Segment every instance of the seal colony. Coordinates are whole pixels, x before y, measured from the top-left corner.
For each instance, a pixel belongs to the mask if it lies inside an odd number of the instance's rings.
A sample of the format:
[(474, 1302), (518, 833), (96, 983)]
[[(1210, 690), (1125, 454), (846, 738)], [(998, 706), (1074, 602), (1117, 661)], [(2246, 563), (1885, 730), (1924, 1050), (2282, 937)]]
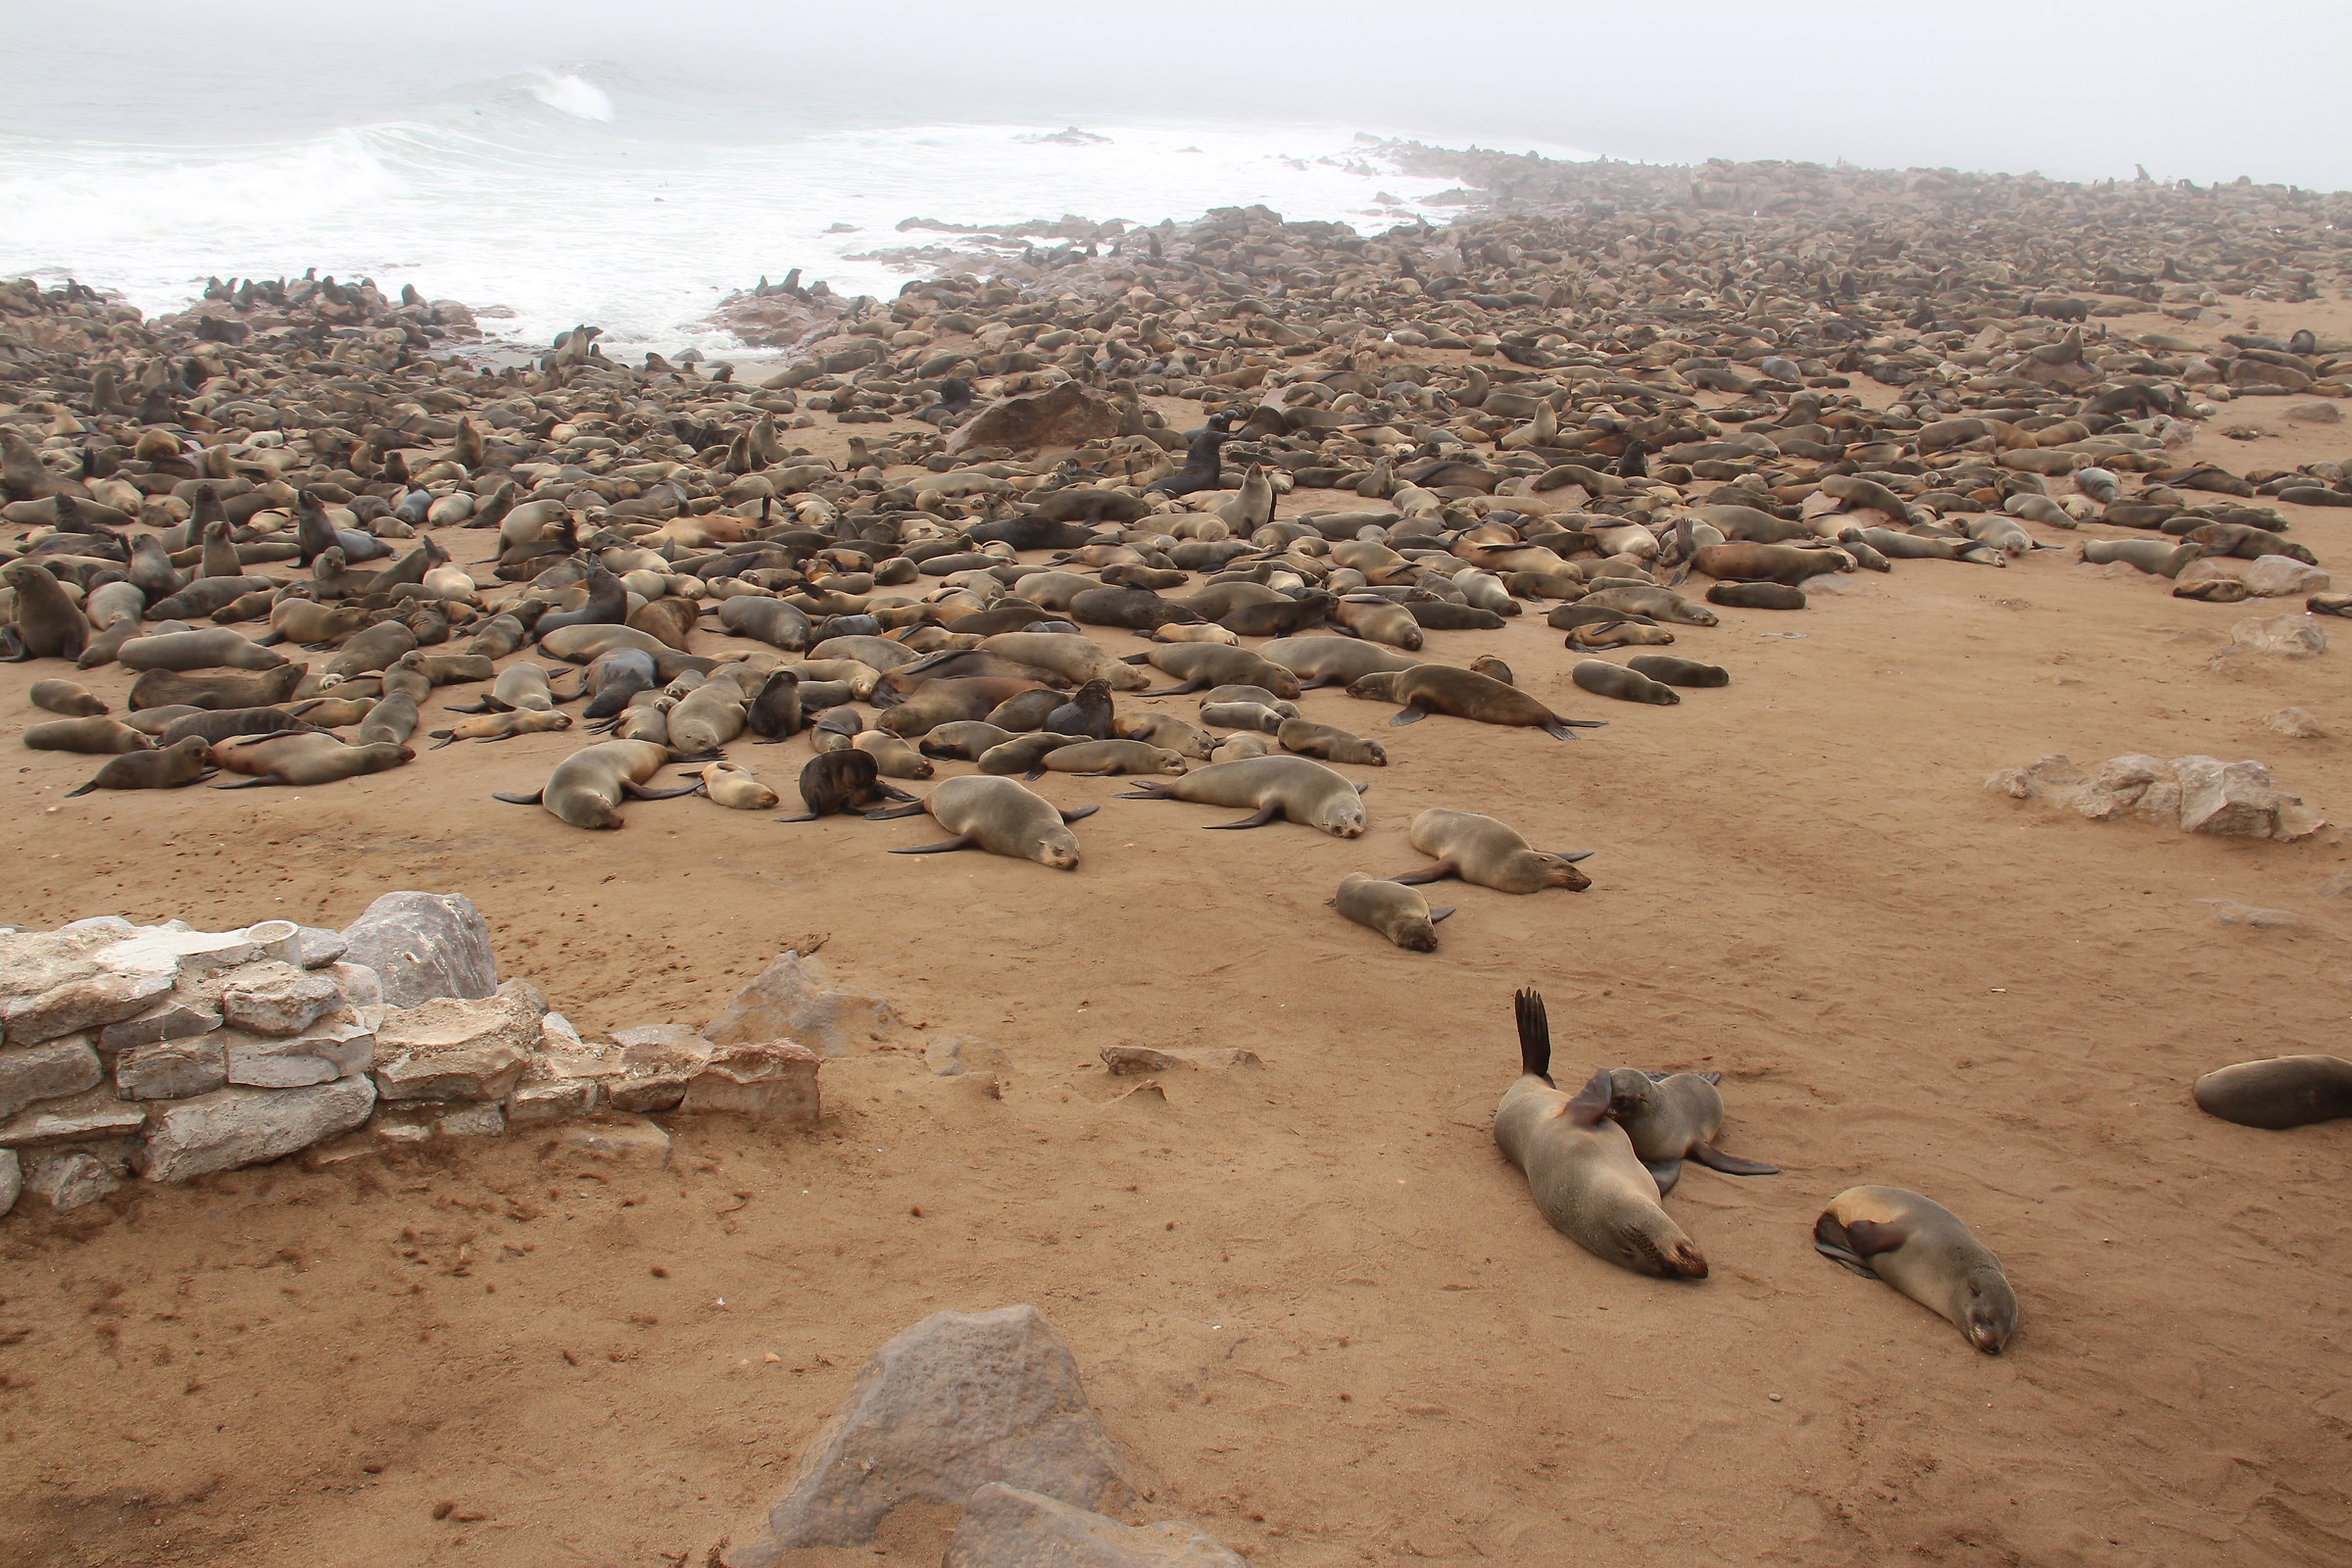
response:
[[(1299, 901), (1356, 962), (1431, 973), (1442, 920), (1447, 944), (1488, 942), (1506, 914), (1548, 928), (1499, 959), (1528, 970), (1616, 913), (1598, 899), (1628, 891), (1621, 822), (1564, 819), (1554, 796), (1496, 787), (1504, 766), (1639, 788), (1630, 736), (1671, 758), (1676, 727), (1757, 680), (1756, 637), (1836, 623), (1835, 593), (1858, 580), (1907, 595), (2016, 594), (2036, 572), (2105, 572), (2099, 591), (2159, 601), (2202, 566), (2326, 566), (2312, 512), (2352, 494), (2340, 468), (2222, 466), (2180, 456), (2232, 394), (2326, 400), (2340, 389), (2346, 347), (2289, 329), (2334, 199), (1922, 178), (1878, 199), (1844, 172), (1768, 171), (1655, 190), (1647, 173), (1561, 172), (1577, 192), (1556, 209), (1368, 237), (1238, 212), (923, 281), (893, 302), (815, 304), (775, 373), (620, 363), (574, 332), (527, 368), (435, 360), (437, 307), (302, 280), (225, 287), (184, 318), (138, 322), (85, 291), (9, 291), (2, 395), (15, 650), (44, 678), (24, 737), (144, 789), (252, 779), (301, 786), (307, 813), (378, 792), (430, 809), (473, 742), (499, 791), (542, 810), (492, 808), (508, 841), (557, 844), (586, 863), (617, 841), (573, 832), (741, 811), (760, 856), (786, 864), (820, 834), (931, 865), (937, 886), (901, 918), (963, 919), (969, 880), (1066, 884), (1108, 909), (1139, 817), (1181, 821), (1186, 889), (1294, 892), (1263, 858), (1319, 856)], [(1715, 1300), (1741, 1259), (1706, 1200), (1725, 1191), (1788, 1191), (1794, 1177), (1672, 1185), (1680, 1160), (1742, 1173), (1718, 1139), (1726, 1092), (1707, 1080), (1698, 1049), (1717, 1051), (1733, 1087), (1729, 1149), (1794, 1161), (1794, 1128), (1755, 1124), (1743, 1049), (1633, 1039), (1592, 1054), (1555, 1086), (1547, 1056), (1514, 1081), (1492, 1128), (1543, 1215), (1581, 1248), (1642, 1272), (1707, 1285), (1651, 1286), (1589, 1264), (1556, 1245), (1509, 1260), (1555, 1278)], [(1916, 1183), (1978, 1225), (1904, 1188), (1823, 1183), (1803, 1203), (1819, 1251), (1945, 1316), (1980, 1349), (2011, 1346), (2015, 1294), (1987, 1244), (2032, 1248), (1969, 1194), (2002, 1145), (1991, 1127), (1958, 1175), (1851, 1171), (1844, 1179)], [(2249, 1126), (2274, 1128), (2343, 1114), (2334, 1060), (2231, 1070), (2197, 1102)], [(2208, 310), (2200, 299), (2255, 289), (2276, 335), (2180, 320), (2177, 344), (2107, 334), (2108, 308)], [(1371, 824), (1406, 830), (1420, 867), (1349, 842)], [(1984, 222), (2064, 236), (2011, 253), (1972, 237)], [(236, 799), (201, 789), (168, 804), (199, 824)], [(1434, 732), (1486, 766), (1432, 769)], [(1861, 1312), (1874, 1296), (1808, 1259)], [(1459, 880), (1460, 921), (1423, 884)]]

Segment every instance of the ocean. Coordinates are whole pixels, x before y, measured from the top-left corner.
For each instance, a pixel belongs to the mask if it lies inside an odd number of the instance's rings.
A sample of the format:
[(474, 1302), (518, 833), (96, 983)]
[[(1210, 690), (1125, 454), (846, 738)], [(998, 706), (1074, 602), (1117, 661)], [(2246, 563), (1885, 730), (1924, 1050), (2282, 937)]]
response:
[(322, 272), (466, 302), (493, 338), (538, 345), (578, 321), (603, 325), (609, 352), (737, 346), (701, 319), (725, 293), (799, 269), (844, 293), (894, 294), (921, 266), (875, 253), (952, 238), (896, 226), (909, 217), (977, 225), (1071, 216), (1144, 223), (1194, 218), (1213, 207), (1263, 203), (1290, 218), (1346, 221), (1369, 232), (1419, 216), (1443, 221), (1461, 208), (1434, 202), (1452, 182), (1404, 174), (1378, 157), (1378, 139), (1414, 134), (1411, 124), (1246, 123), (1174, 118), (894, 122), (887, 106), (851, 117), (812, 113), (786, 95), (718, 97), (689, 80), (606, 63), (531, 70), (409, 94), (387, 114), (381, 95), (353, 95), (350, 123), (333, 122), (335, 102), (234, 116), (235, 139), (99, 115), (97, 137), (69, 110), (0, 122), (0, 276), (75, 277), (154, 313), (184, 307), (209, 278)]

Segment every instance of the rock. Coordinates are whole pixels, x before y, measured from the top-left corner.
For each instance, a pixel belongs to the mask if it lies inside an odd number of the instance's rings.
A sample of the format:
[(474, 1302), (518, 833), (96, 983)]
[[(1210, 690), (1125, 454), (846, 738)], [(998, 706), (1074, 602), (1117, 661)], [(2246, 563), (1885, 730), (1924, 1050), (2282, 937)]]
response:
[(2236, 358), (2229, 361), (2226, 369), (2226, 380), (2231, 388), (2261, 393), (2302, 393), (2312, 386), (2311, 375), (2289, 367), (2248, 358)]
[(1098, 1054), (1112, 1075), (1140, 1075), (1166, 1071), (1194, 1069), (1197, 1065), (1190, 1057), (1151, 1048), (1123, 1045), (1103, 1047)]
[(91, 944), (61, 934), (37, 933), (0, 934), (0, 1018), (9, 1004), (98, 974), (99, 966), (86, 953)]
[(505, 1105), (507, 1122), (512, 1126), (537, 1125), (577, 1118), (594, 1112), (599, 1102), (600, 1086), (595, 1079), (560, 1079), (534, 1083), (525, 1079), (511, 1092)]
[(1088, 1401), (1075, 1361), (1059, 1336), (1033, 1306), (1015, 1305), (978, 1313), (939, 1311), (893, 1338), (874, 1353), (845, 1403), (808, 1444), (789, 1492), (768, 1512), (769, 1539), (727, 1555), (728, 1568), (769, 1568), (792, 1548), (868, 1545), (887, 1515), (907, 1502), (957, 1503), (985, 1483), (998, 1482), (1089, 1508), (1121, 1505), (1129, 1494), (1115, 1452)]
[(2167, 762), (2148, 754), (2124, 754), (2107, 760), (2090, 778), (2090, 787), (2116, 796), (2126, 804), (2132, 804), (2152, 783), (2173, 777), (2171, 766)]
[(325, 1024), (297, 1036), (277, 1038), (223, 1031), (226, 1078), (230, 1084), (266, 1088), (294, 1088), (328, 1082), (369, 1070), (374, 1058), (375, 1034), (355, 1022)]
[(942, 1561), (942, 1568), (1248, 1568), (1247, 1560), (1194, 1527), (1172, 1521), (1135, 1528), (1044, 1494), (992, 1482), (973, 1491)]
[(326, 928), (299, 927), (294, 944), (295, 952), (292, 960), (305, 969), (318, 969), (336, 962), (345, 956), (348, 946), (341, 932)]
[(2290, 614), (2268, 618), (2248, 618), (2232, 624), (2230, 643), (2211, 657), (2209, 666), (2222, 671), (2232, 659), (2259, 654), (2272, 654), (2290, 659), (2315, 658), (2328, 648), (2328, 634), (2317, 618), (2308, 614)]
[(845, 1054), (856, 1038), (874, 1038), (898, 1022), (890, 1002), (880, 997), (834, 987), (827, 966), (819, 959), (790, 952), (781, 955), (730, 1001), (726, 1009), (704, 1028), (703, 1035), (718, 1046), (793, 1040), (828, 1056)]
[(371, 1026), (380, 1021), (385, 1003), (381, 980), (373, 969), (362, 964), (338, 961), (321, 967), (315, 972), (328, 979), (339, 990), (346, 1002), (364, 1022)]
[(23, 1189), (23, 1172), (21, 1158), (15, 1150), (0, 1150), (0, 1216), (5, 1216), (14, 1206)]
[(1015, 450), (1074, 446), (1118, 434), (1120, 419), (1107, 396), (1077, 381), (1065, 381), (1042, 390), (994, 399), (981, 408), (949, 437), (945, 449), (951, 457), (981, 447), (1000, 447)]
[(168, 997), (134, 1017), (106, 1025), (98, 1034), (97, 1045), (102, 1052), (115, 1053), (159, 1043), (190, 1040), (220, 1028), (223, 1020), (217, 1006), (183, 984)]
[(599, 1156), (633, 1163), (665, 1165), (670, 1152), (669, 1134), (656, 1124), (639, 1117), (601, 1115), (565, 1127), (557, 1137), (558, 1146)]
[(2216, 923), (2249, 926), (2260, 929), (2275, 929), (2295, 927), (2302, 924), (2301, 918), (2290, 911), (2250, 906), (2224, 899), (2202, 899), (2193, 902), (2214, 906)]
[(2316, 890), (2317, 896), (2327, 898), (2340, 897), (2348, 891), (2352, 891), (2352, 872), (2337, 872), (2323, 880)]
[(2252, 595), (2259, 597), (2299, 596), (2328, 591), (2331, 580), (2329, 572), (2284, 556), (2265, 555), (2251, 562), (2241, 577)]
[(279, 961), (246, 966), (232, 974), (220, 994), (221, 1014), (227, 1023), (253, 1033), (270, 1036), (294, 1036), (344, 1005), (344, 999), (331, 978)]
[(85, 1036), (74, 1034), (29, 1046), (0, 1048), (0, 1118), (12, 1117), (30, 1104), (74, 1095), (97, 1085), (105, 1076), (103, 1064)]
[(298, 952), (299, 927), (290, 921), (270, 920), (235, 932), (202, 933), (174, 920), (161, 927), (136, 928), (95, 956), (107, 966), (126, 970), (169, 969), (183, 977), (201, 976), (267, 960), (291, 960)]
[(2322, 738), (2326, 733), (2309, 712), (2301, 708), (2289, 706), (2278, 710), (2268, 715), (2265, 721), (2268, 727), (2278, 734), (2291, 738), (2304, 739)]
[(709, 1058), (714, 1049), (712, 1042), (691, 1027), (677, 1024), (661, 1024), (634, 1027), (613, 1032), (613, 1042), (624, 1050), (626, 1059), (632, 1066), (676, 1063), (698, 1063)]
[(2296, 797), (2280, 795), (2278, 817), (2272, 835), (2275, 840), (2292, 842), (2312, 835), (2328, 824), (2326, 819)]
[(32, 1158), (24, 1170), (23, 1191), (27, 1196), (45, 1204), (53, 1213), (65, 1213), (100, 1200), (122, 1185), (121, 1178), (101, 1160), (85, 1151), (70, 1151)]
[(682, 1102), (687, 1088), (697, 1074), (698, 1067), (678, 1067), (633, 1070), (600, 1082), (602, 1102), (615, 1111), (641, 1114), (673, 1110)]
[(2134, 817), (2168, 827), (2179, 828), (2181, 794), (2180, 784), (2170, 778), (2166, 778), (2149, 785), (2133, 804), (2131, 811)]
[(387, 1006), (409, 1008), (437, 998), (480, 1000), (490, 997), (498, 986), (488, 928), (473, 905), (466, 896), (406, 891), (385, 894), (374, 901), (358, 920), (343, 930), (346, 960), (367, 965), (378, 974)]
[(2181, 789), (2180, 826), (2187, 831), (2219, 836), (2269, 836), (2276, 825), (2278, 797), (2265, 765), (2249, 760), (2227, 763), (2211, 757), (2191, 756), (2173, 760), (2172, 770)]
[(126, 972), (106, 968), (28, 997), (15, 998), (0, 1004), (0, 1038), (10, 1045), (30, 1045), (127, 1019), (143, 1011), (173, 989), (175, 970), (167, 967)]
[(1988, 793), (2001, 794), (2017, 800), (2031, 799), (2035, 793), (2034, 781), (2025, 768), (2012, 767), (1998, 770), (1984, 777), (1983, 786)]
[(507, 1130), (507, 1119), (500, 1105), (490, 1103), (472, 1103), (449, 1108), (435, 1118), (435, 1129), (443, 1137), (503, 1137)]
[(275, 1159), (365, 1122), (377, 1100), (374, 1087), (368, 1077), (350, 1077), (312, 1087), (278, 1090), (228, 1087), (156, 1111), (136, 1163), (144, 1178), (159, 1183), (182, 1182), (201, 1174)]
[(926, 1063), (935, 1076), (957, 1077), (976, 1070), (998, 1075), (1008, 1074), (1012, 1067), (1005, 1051), (979, 1041), (956, 1037), (942, 1037), (926, 1042), (924, 1050)]
[(99, 1088), (61, 1100), (43, 1102), (0, 1123), (0, 1147), (23, 1149), (104, 1142), (137, 1136), (147, 1124), (146, 1108), (121, 1101), (109, 1089)]
[(413, 1006), (388, 1008), (375, 1033), (374, 1083), (385, 1101), (503, 1101), (519, 1079), (525, 1063), (540, 1037), (545, 999), (526, 981), (510, 981), (484, 1001), (438, 997)]
[(219, 1037), (201, 1036), (128, 1048), (116, 1056), (114, 1071), (117, 1094), (125, 1101), (176, 1100), (192, 1098), (227, 1086), (226, 1049)]
[(2342, 422), (2343, 415), (2336, 404), (2323, 401), (2295, 405), (2285, 409), (2285, 417), (2291, 421), (2333, 424)]
[(2089, 776), (2065, 754), (2049, 754), (2038, 758), (2027, 765), (2025, 771), (2039, 785), (2070, 785), (2085, 782)]
[(810, 1126), (820, 1118), (819, 1057), (807, 1048), (788, 1041), (720, 1048), (685, 1087), (680, 1107), (689, 1112), (731, 1112), (777, 1124)]

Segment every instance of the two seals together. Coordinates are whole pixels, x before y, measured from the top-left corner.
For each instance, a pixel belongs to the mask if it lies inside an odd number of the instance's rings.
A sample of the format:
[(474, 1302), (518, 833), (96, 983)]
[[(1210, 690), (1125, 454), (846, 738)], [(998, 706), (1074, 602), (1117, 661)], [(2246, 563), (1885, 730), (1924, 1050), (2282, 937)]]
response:
[[(1599, 1070), (1573, 1096), (1557, 1088), (1550, 1075), (1551, 1046), (1546, 1012), (1541, 995), (1525, 989), (1514, 996), (1523, 1070), (1503, 1095), (1493, 1121), (1496, 1144), (1527, 1179), (1531, 1194), (1547, 1222), (1594, 1255), (1632, 1270), (1667, 1278), (1705, 1279), (1709, 1268), (1703, 1253), (1661, 1205), (1687, 1158), (1737, 1176), (1773, 1173), (1777, 1167), (1725, 1154), (1715, 1147), (1724, 1111), (1713, 1074), (1648, 1074), (1625, 1068)], [(1887, 1187), (1856, 1187), (1836, 1197), (1814, 1225), (1815, 1249), (1852, 1271), (1880, 1280), (1949, 1319), (1982, 1352), (1998, 1353), (2016, 1330), (2017, 1302), (1998, 1261), (1950, 1211), (1915, 1193)]]

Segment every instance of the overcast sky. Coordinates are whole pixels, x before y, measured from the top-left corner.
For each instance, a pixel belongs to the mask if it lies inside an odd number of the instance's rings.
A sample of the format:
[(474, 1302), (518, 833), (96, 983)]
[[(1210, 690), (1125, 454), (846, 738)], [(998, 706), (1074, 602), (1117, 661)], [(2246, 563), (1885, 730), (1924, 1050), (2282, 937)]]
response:
[(410, 0), (361, 6), (255, 0), (0, 0), (0, 131), (47, 136), (213, 140), (260, 133), (285, 115), (382, 120), (418, 96), (524, 69), (615, 67), (710, 96), (711, 111), (765, 99), (823, 115), (899, 120), (1251, 119), (1337, 123), (1514, 147), (1539, 142), (1655, 162), (1770, 157), (2130, 177), (2136, 163), (2160, 177), (2273, 179), (2329, 189), (2352, 187), (2352, 135), (2345, 131), (2352, 0), (2180, 4), (2165, 0), (1972, 0), (1936, 6), (1689, 1), (1669, 7), (1507, 0), (1222, 5), (849, 0), (823, 6), (799, 0)]

